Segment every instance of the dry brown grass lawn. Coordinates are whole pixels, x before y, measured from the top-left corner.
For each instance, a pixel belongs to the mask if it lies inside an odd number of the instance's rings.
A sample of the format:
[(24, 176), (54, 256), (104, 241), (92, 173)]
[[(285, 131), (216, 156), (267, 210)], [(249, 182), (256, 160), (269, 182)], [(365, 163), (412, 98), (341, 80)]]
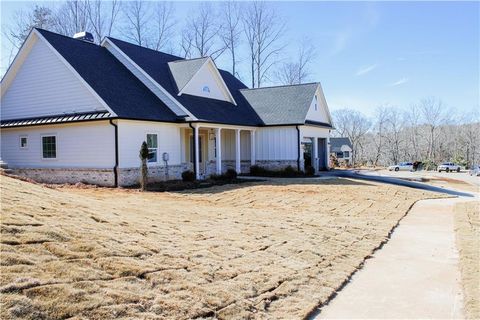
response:
[(258, 182), (179, 193), (142, 193), (126, 190), (98, 189), (49, 188), (1, 176), (1, 200), (2, 204), (0, 270), (1, 318), (61, 319), (69, 317), (99, 319), (127, 317), (168, 319), (175, 318), (301, 318), (330, 296), (388, 236), (390, 232), (416, 200), (438, 196), (431, 193), (394, 186), (348, 180), (279, 180), (275, 182)]
[(462, 277), (462, 283), (464, 295), (466, 317), (469, 319), (480, 319), (480, 230), (480, 205), (478, 201), (472, 202), (459, 203), (455, 207), (455, 222), (457, 246), (460, 253), (460, 266)]

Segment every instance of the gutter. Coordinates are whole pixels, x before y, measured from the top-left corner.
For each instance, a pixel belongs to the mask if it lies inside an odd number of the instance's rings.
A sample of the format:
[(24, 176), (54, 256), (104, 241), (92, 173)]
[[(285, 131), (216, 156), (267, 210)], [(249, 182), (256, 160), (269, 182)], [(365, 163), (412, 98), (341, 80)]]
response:
[(114, 177), (114, 187), (118, 187), (118, 166), (119, 162), (118, 143), (118, 125), (114, 123), (113, 124), (113, 119), (109, 119), (109, 123), (116, 129), (114, 129), (115, 135), (115, 165), (113, 169)]
[(297, 135), (297, 170), (300, 171), (300, 163), (301, 147), (301, 143), (300, 130), (298, 125), (296, 125)]
[(193, 153), (194, 159), (191, 159), (193, 163), (193, 170), (196, 178), (197, 174), (196, 159), (195, 160), (196, 150), (196, 146), (195, 141), (197, 141), (196, 136), (196, 132), (195, 127), (192, 126), (192, 122), (189, 122), (189, 127), (192, 129), (193, 133), (192, 132), (193, 140)]

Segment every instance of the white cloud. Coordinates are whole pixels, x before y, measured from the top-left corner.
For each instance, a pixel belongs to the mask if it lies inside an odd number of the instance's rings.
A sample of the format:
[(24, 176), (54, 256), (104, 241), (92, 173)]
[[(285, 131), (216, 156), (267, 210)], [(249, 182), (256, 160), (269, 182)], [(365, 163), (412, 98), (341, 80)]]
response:
[(396, 86), (401, 85), (408, 82), (409, 80), (408, 78), (404, 77), (395, 82), (390, 84), (390, 86)]
[(356, 73), (356, 76), (359, 76), (364, 75), (370, 72), (376, 68), (377, 68), (378, 65), (376, 64), (371, 64), (373, 65), (365, 66), (364, 66), (358, 69)]

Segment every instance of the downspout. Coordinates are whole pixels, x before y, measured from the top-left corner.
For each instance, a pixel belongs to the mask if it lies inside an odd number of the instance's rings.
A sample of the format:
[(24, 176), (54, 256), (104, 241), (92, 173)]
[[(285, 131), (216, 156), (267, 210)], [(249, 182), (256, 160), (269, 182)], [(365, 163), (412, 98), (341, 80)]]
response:
[(193, 162), (193, 170), (196, 177), (197, 175), (197, 170), (196, 163), (197, 163), (195, 158), (196, 152), (196, 143), (195, 145), (196, 139), (196, 132), (195, 127), (193, 127), (191, 122), (189, 122), (189, 126), (192, 130), (193, 134), (193, 159), (189, 159)]
[(109, 121), (111, 125), (115, 128), (114, 133), (115, 131), (115, 165), (113, 169), (114, 177), (114, 187), (118, 187), (118, 165), (119, 161), (118, 150), (118, 128), (117, 124), (113, 123), (113, 119), (110, 119)]
[(300, 130), (298, 125), (296, 125), (297, 135), (297, 170), (300, 171), (300, 161), (301, 149), (301, 145)]

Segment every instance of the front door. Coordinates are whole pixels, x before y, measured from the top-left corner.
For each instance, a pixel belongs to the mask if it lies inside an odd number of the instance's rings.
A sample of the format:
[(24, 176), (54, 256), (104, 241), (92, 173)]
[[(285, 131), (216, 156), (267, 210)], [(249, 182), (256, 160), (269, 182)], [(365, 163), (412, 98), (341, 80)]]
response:
[(326, 170), (327, 168), (327, 152), (326, 148), (327, 146), (326, 139), (324, 138), (318, 138), (318, 170)]

